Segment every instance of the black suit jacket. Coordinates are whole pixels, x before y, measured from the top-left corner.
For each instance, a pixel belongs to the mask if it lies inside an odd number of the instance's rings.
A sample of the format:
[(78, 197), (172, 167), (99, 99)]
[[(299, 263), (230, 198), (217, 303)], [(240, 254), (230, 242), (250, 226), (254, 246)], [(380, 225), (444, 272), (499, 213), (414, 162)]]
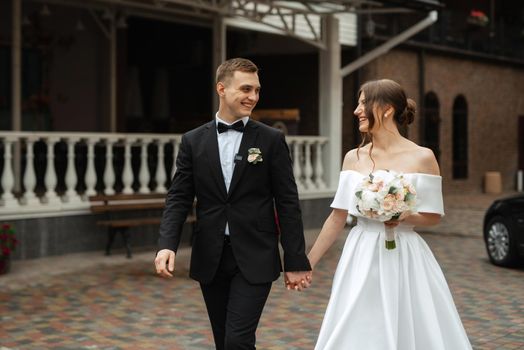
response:
[[(280, 131), (255, 121), (249, 120), (244, 131), (238, 154), (241, 158), (236, 163), (228, 193), (226, 189), (220, 163), (215, 119), (206, 124), (183, 135), (176, 163), (176, 171), (166, 199), (166, 204), (160, 228), (159, 249), (178, 250), (183, 224), (195, 198), (197, 221), (193, 237), (190, 276), (201, 283), (211, 282), (219, 264), (223, 247), (226, 221), (229, 225), (232, 249), (241, 273), (250, 283), (266, 283), (277, 279), (282, 269), (278, 246), (279, 236), (284, 251), (284, 267), (286, 271), (306, 271), (312, 269), (306, 256), (300, 207), (288, 149), (284, 136)], [(255, 164), (247, 162), (249, 148), (259, 148), (264, 161)], [(277, 210), (281, 232), (278, 236), (273, 208)]]

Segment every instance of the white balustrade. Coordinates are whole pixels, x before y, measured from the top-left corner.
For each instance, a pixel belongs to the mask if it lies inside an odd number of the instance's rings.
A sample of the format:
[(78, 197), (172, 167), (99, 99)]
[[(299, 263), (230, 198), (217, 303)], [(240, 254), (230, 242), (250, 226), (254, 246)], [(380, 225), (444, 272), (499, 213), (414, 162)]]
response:
[(315, 143), (315, 183), (316, 187), (320, 190), (324, 190), (328, 187), (327, 186), (324, 180), (324, 173), (322, 153), (322, 147), (326, 142), (327, 141), (317, 140), (313, 143)]
[(94, 146), (99, 140), (95, 138), (88, 138), (87, 141), (87, 167), (85, 175), (86, 193), (87, 196), (91, 196), (96, 195), (95, 187), (96, 183), (95, 161)]
[(324, 192), (328, 190), (327, 186), (323, 178), (324, 175), (322, 146), (327, 143), (326, 137), (306, 136), (287, 136), (287, 142), (291, 144), (292, 157), (293, 161), (293, 170), (299, 193), (308, 194), (313, 194), (316, 192)]
[(26, 166), (23, 179), (23, 183), (25, 188), (25, 191), (23, 195), (23, 204), (28, 206), (32, 206), (39, 205), (40, 202), (36, 195), (34, 191), (36, 184), (36, 177), (34, 165), (34, 139), (30, 138), (27, 138), (26, 143)]
[(18, 202), (13, 194), (14, 184), (14, 176), (12, 166), (12, 147), (13, 141), (9, 139), (4, 139), (4, 168), (2, 174), (2, 178), (1, 185), (2, 183), (3, 193), (1, 199), (5, 207), (14, 208), (18, 207)]
[(122, 176), (122, 180), (124, 187), (122, 192), (125, 194), (132, 194), (133, 192), (132, 186), (133, 180), (133, 176), (131, 164), (131, 143), (134, 141), (131, 139), (125, 139), (124, 144), (125, 149), (124, 152), (124, 167)]
[(171, 176), (170, 178), (172, 179), (176, 171), (176, 159), (178, 155), (179, 148), (179, 144), (177, 140), (174, 140), (173, 143), (173, 163), (172, 167)]
[(156, 184), (155, 192), (160, 193), (164, 193), (167, 191), (165, 186), (166, 178), (166, 173), (164, 161), (164, 144), (161, 140), (157, 140), (157, 165), (156, 172), (155, 176)]
[[(116, 193), (115, 184), (118, 164), (123, 164), (121, 179), (123, 186), (122, 193), (133, 193), (134, 176), (131, 163), (140, 160), (140, 165), (138, 173), (139, 193), (150, 193), (149, 182), (154, 177), (155, 186), (152, 192), (165, 193), (176, 168), (176, 160), (180, 146), (181, 135), (155, 134), (80, 133), (40, 132), (8, 132), (0, 131), (0, 143), (2, 147), (3, 167), (1, 171), (1, 179), (0, 216), (7, 215), (17, 216), (27, 212), (27, 217), (31, 217), (32, 213), (45, 213), (45, 215), (64, 215), (68, 211), (89, 213), (88, 196), (96, 195), (98, 186), (103, 183), (103, 193), (109, 195)], [(327, 156), (323, 154), (324, 145), (328, 142), (326, 138), (315, 136), (288, 136), (286, 140), (289, 144), (293, 161), (293, 170), (300, 194), (316, 197), (330, 196), (324, 177), (323, 159)], [(24, 174), (15, 174), (12, 166), (13, 158), (13, 147), (15, 143), (25, 144), (21, 156), (27, 159)], [(152, 144), (156, 145), (156, 166), (150, 171), (148, 164), (148, 147)], [(65, 159), (65, 175), (58, 180), (57, 173), (64, 174), (55, 170), (55, 159)], [(24, 192), (14, 194), (14, 178), (22, 177)], [(60, 139), (67, 144), (66, 154), (55, 154), (55, 146)], [(35, 144), (40, 141), (45, 142), (47, 147), (45, 154), (36, 154)], [(105, 144), (105, 152), (95, 154), (95, 146)], [(172, 167), (167, 168), (165, 162), (166, 155), (173, 159)], [(124, 149), (123, 160), (121, 154), (115, 151), (117, 145), (122, 145)], [(140, 153), (132, 155), (131, 148), (140, 146)], [(85, 182), (85, 190), (79, 192), (79, 183)], [(77, 165), (79, 169), (85, 168), (85, 175), (77, 173)], [(43, 184), (36, 174), (44, 174)], [(45, 156), (45, 162), (41, 162), (37, 156)], [(65, 188), (56, 188), (59, 183), (65, 184)], [(100, 163), (106, 166), (97, 168)], [(75, 154), (75, 148), (78, 144), (78, 150)], [(44, 189), (36, 187), (44, 185)], [(62, 165), (58, 162), (57, 167)]]
[(304, 178), (305, 188), (307, 189), (311, 189), (315, 188), (315, 185), (312, 178), (313, 178), (313, 171), (311, 155), (311, 150), (312, 144), (309, 140), (305, 140), (304, 143)]
[(114, 139), (106, 139), (106, 161), (103, 178), (105, 187), (104, 190), (104, 194), (111, 195), (115, 194), (114, 186), (115, 182), (115, 175), (113, 161), (113, 149)]
[(298, 191), (303, 191), (305, 186), (303, 184), (302, 171), (302, 167), (300, 157), (300, 149), (301, 145), (299, 141), (300, 140), (296, 140), (292, 142), (293, 150), (293, 171)]
[(67, 165), (65, 178), (66, 190), (63, 200), (70, 204), (77, 203), (81, 203), (81, 197), (77, 192), (75, 188), (77, 184), (78, 179), (76, 171), (75, 162), (75, 145), (79, 140), (75, 138), (70, 138), (65, 141), (67, 141)]
[(55, 158), (54, 153), (54, 147), (59, 138), (46, 138), (47, 150), (47, 163), (45, 175), (45, 184), (47, 191), (45, 192), (43, 200), (45, 204), (51, 205), (60, 204), (60, 199), (57, 194), (56, 190), (57, 180), (54, 161)]
[(140, 168), (139, 173), (139, 182), (140, 184), (139, 193), (143, 193), (146, 194), (151, 192), (148, 186), (150, 177), (148, 167), (148, 156), (147, 151), (148, 143), (151, 140), (146, 139), (142, 139), (141, 142)]

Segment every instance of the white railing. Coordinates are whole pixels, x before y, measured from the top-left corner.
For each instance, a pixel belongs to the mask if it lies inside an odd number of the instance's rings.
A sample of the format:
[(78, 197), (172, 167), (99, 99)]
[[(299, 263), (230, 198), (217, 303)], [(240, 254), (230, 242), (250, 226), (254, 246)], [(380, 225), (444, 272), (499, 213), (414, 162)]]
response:
[[(6, 218), (69, 215), (88, 212), (89, 206), (87, 197), (99, 193), (109, 194), (120, 193), (165, 193), (175, 169), (175, 161), (181, 139), (181, 134), (128, 134), (106, 133), (44, 132), (0, 132), (0, 163), (1, 175), (0, 218)], [(293, 169), (301, 198), (320, 198), (332, 195), (325, 181), (323, 161), (326, 155), (322, 153), (328, 138), (316, 136), (288, 136), (287, 140), (293, 161)]]

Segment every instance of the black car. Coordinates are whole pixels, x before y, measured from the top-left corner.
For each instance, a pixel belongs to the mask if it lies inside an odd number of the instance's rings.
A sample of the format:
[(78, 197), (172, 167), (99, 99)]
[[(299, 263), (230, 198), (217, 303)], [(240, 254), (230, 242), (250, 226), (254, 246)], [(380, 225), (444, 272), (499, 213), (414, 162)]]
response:
[(512, 266), (520, 262), (524, 261), (524, 194), (518, 194), (518, 195), (496, 200), (492, 204), (488, 209), (485, 215), (484, 222), (484, 238), (488, 255), (493, 264), (501, 266)]

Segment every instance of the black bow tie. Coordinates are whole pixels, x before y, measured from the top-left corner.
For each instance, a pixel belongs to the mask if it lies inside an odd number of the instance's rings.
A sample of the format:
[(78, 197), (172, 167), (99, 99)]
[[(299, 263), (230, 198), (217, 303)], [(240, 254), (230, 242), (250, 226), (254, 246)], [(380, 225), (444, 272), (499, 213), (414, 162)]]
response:
[(242, 120), (240, 120), (230, 125), (228, 125), (221, 122), (218, 122), (217, 129), (219, 134), (227, 131), (230, 130), (234, 130), (239, 132), (243, 132), (244, 130), (244, 124)]

